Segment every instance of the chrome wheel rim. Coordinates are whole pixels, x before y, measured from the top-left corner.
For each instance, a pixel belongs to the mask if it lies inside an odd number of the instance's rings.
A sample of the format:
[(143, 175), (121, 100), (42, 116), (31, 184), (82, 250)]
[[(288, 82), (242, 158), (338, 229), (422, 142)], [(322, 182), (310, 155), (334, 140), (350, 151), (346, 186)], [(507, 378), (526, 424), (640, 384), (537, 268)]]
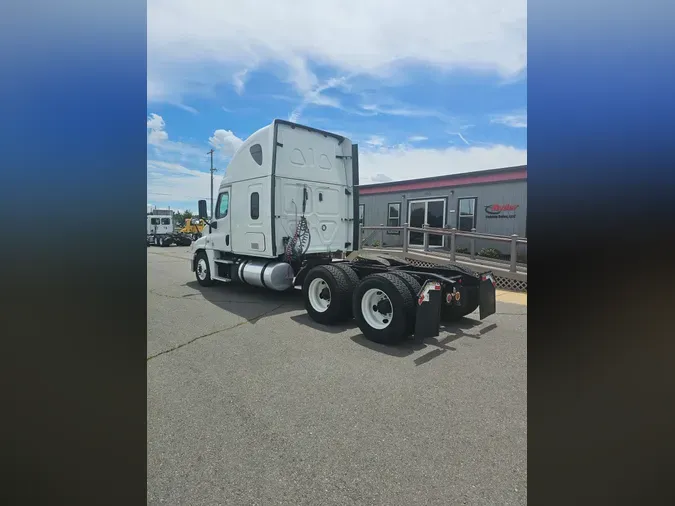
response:
[(205, 259), (202, 258), (198, 260), (197, 267), (197, 275), (200, 280), (205, 280), (207, 276), (207, 265)]

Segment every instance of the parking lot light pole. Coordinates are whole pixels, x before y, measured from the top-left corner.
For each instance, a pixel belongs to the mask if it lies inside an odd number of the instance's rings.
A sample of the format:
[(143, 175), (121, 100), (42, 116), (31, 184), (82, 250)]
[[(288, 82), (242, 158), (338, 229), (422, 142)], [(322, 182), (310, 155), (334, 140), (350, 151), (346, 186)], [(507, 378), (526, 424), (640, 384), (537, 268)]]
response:
[(210, 197), (210, 213), (209, 220), (213, 219), (214, 214), (213, 203), (213, 175), (216, 170), (213, 166), (213, 157), (214, 149), (211, 149), (207, 154), (211, 155), (210, 156), (210, 173), (211, 177), (210, 182), (211, 186)]

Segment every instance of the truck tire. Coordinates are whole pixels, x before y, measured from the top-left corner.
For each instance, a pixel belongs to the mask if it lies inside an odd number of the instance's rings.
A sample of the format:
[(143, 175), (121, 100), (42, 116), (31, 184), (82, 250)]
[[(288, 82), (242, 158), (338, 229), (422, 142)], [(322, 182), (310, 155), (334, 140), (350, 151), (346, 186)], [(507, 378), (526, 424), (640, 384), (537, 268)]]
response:
[[(402, 279), (408, 288), (415, 302), (421, 290), (421, 286), (417, 279), (408, 273), (394, 271), (391, 273)], [(408, 319), (409, 325), (409, 331), (411, 334), (414, 333), (415, 320), (414, 316)]]
[(195, 259), (195, 273), (197, 281), (201, 286), (207, 287), (212, 286), (215, 282), (211, 276), (209, 263), (207, 255), (204, 251), (200, 251), (197, 255)]
[(353, 288), (349, 275), (342, 269), (332, 265), (320, 265), (311, 269), (304, 280), (302, 290), (305, 309), (312, 320), (321, 324), (330, 325), (346, 321), (350, 316), (350, 305)]
[(390, 273), (378, 273), (365, 277), (356, 288), (353, 299), (353, 315), (364, 336), (370, 340), (382, 344), (395, 344), (402, 341), (411, 334), (410, 330), (414, 324), (415, 306), (415, 299), (412, 295), (411, 291), (400, 276)]
[[(360, 279), (358, 275), (354, 269), (349, 265), (345, 263), (335, 263), (334, 266), (341, 270), (347, 275), (348, 281), (350, 285), (349, 292), (351, 297), (356, 287), (359, 283)], [(353, 316), (352, 307), (351, 301), (347, 305), (348, 317), (350, 320)]]
[(478, 287), (468, 287), (466, 296), (467, 300), (465, 305), (460, 306), (448, 305), (443, 301), (442, 301), (440, 318), (441, 322), (453, 322), (458, 320), (475, 311), (479, 304), (479, 296)]

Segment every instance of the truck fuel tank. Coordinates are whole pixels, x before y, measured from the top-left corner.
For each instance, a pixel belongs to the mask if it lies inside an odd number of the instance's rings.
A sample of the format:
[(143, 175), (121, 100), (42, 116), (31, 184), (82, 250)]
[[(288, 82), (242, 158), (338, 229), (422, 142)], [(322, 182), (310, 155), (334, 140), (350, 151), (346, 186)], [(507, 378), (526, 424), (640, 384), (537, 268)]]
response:
[(241, 282), (254, 286), (266, 288), (277, 291), (284, 291), (291, 288), (293, 284), (294, 274), (292, 267), (288, 264), (284, 262), (254, 259), (241, 261), (237, 269), (237, 274)]

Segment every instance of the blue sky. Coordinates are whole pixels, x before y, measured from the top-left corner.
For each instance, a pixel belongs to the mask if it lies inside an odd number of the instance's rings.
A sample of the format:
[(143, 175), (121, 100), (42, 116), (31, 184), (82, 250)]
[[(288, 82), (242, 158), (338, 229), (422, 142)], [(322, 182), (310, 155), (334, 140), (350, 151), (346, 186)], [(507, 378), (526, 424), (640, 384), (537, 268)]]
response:
[(344, 134), (360, 145), (362, 183), (396, 180), (494, 168), (526, 163), (527, 133), (526, 0), (475, 0), (466, 3), (453, 0), (370, 0), (333, 2), (251, 0), (247, 2), (207, 0), (148, 0), (148, 204), (195, 210), (197, 199), (209, 197), (209, 150), (214, 147), (217, 186), (230, 158), (243, 139), (277, 117)]

